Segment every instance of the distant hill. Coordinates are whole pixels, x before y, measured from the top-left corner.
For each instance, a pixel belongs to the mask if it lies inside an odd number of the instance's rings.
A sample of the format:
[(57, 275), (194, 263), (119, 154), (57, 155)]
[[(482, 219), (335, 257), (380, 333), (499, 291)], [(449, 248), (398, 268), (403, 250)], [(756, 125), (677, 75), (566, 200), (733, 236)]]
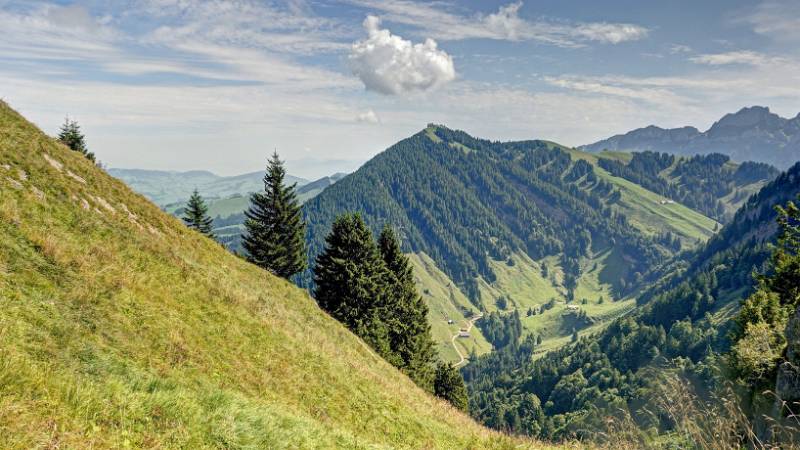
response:
[(0, 448), (444, 448), (553, 448), (485, 429), (457, 410), (421, 390), (320, 309), (304, 291), (240, 259), (187, 227), (84, 158), (51, 139), (0, 101), (0, 399)]
[[(432, 311), (430, 319), (442, 353), (459, 360), (450, 338), (476, 312), (522, 313), (522, 327), (543, 337), (545, 346), (555, 348), (567, 342), (574, 328), (598, 329), (635, 305), (628, 295), (637, 290), (643, 275), (682, 249), (689, 249), (706, 240), (721, 225), (703, 214), (604, 169), (596, 155), (544, 141), (492, 142), (441, 126), (432, 125), (413, 136), (398, 142), (304, 205), (312, 259), (321, 249), (334, 217), (346, 211), (359, 211), (375, 232), (388, 222), (403, 239), (404, 250), (413, 256), (419, 286)], [(473, 329), (475, 340), (453, 339), (460, 351), (482, 353), (488, 350), (481, 329)], [(567, 304), (582, 304), (585, 318)], [(529, 315), (534, 309), (542, 314)]]
[(599, 152), (604, 150), (615, 151), (657, 151), (689, 156), (696, 154), (721, 153), (727, 155), (735, 161), (747, 161), (764, 162), (785, 170), (800, 159), (800, 114), (789, 120), (772, 113), (767, 107), (753, 106), (725, 116), (715, 123), (705, 133), (691, 126), (672, 129), (664, 129), (653, 125), (611, 137), (583, 147), (586, 151)]
[[(210, 198), (205, 201), (209, 207), (209, 216), (214, 220), (213, 231), (217, 239), (232, 251), (241, 252), (241, 236), (244, 229), (243, 225), (245, 220), (244, 212), (250, 207), (250, 193), (255, 191), (249, 191), (234, 194), (223, 198)], [(348, 174), (342, 172), (297, 186), (297, 192), (298, 200), (303, 203), (311, 199)], [(182, 216), (187, 202), (181, 201), (162, 205), (164, 210), (176, 216)], [(295, 182), (296, 177), (287, 177), (289, 183)], [(259, 190), (263, 190), (263, 182), (256, 187)]]
[[(165, 206), (172, 203), (187, 201), (195, 187), (205, 199), (222, 199), (237, 194), (247, 194), (263, 188), (264, 171), (226, 177), (217, 175), (207, 171), (192, 171), (184, 172), (132, 169), (123, 169), (113, 168), (108, 169), (108, 173), (126, 183), (135, 191), (140, 193), (160, 206)], [(302, 178), (287, 175), (287, 181), (301, 186), (310, 182)]]

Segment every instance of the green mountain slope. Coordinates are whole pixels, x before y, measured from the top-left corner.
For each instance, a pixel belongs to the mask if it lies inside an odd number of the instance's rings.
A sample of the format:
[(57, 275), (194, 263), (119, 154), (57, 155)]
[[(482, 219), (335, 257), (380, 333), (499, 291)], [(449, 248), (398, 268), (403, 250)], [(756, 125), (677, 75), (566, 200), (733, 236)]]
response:
[(669, 199), (686, 205), (697, 211), (726, 223), (744, 202), (767, 182), (775, 178), (779, 172), (773, 167), (763, 163), (746, 162), (739, 164), (732, 162), (728, 156), (716, 153), (689, 157), (678, 157), (665, 153), (648, 152), (628, 154), (623, 160), (618, 153), (602, 152), (597, 154), (599, 165), (612, 174), (638, 184)]
[[(800, 195), (800, 162), (769, 183), (746, 202), (723, 229), (707, 243), (687, 256), (687, 262), (679, 261), (657, 272), (654, 283), (637, 297), (638, 307), (610, 324), (603, 330), (537, 359), (538, 346), (528, 341), (479, 358), (463, 370), (471, 396), (471, 412), (484, 422), (498, 428), (510, 428), (545, 436), (585, 436), (604, 431), (604, 425), (598, 418), (629, 410), (647, 433), (670, 430), (668, 424), (647, 422), (660, 413), (648, 399), (658, 375), (666, 373), (669, 367), (683, 367), (687, 377), (713, 385), (716, 376), (711, 369), (715, 353), (727, 351), (730, 320), (741, 302), (755, 286), (753, 272), (762, 274), (776, 230), (774, 205), (784, 204)], [(537, 412), (528, 409), (530, 395), (536, 396), (542, 406)]]
[(373, 354), (360, 340), (322, 312), (303, 291), (248, 264), (194, 232), (83, 158), (47, 136), (0, 102), (0, 448), (500, 448), (535, 447), (535, 443), (516, 441), (476, 425), (471, 419), (412, 385), (411, 381)]
[[(397, 229), (407, 252), (427, 255), (435, 265), (469, 300), (473, 308), (483, 312), (521, 313), (527, 331), (540, 335), (554, 348), (564, 343), (576, 328), (599, 326), (633, 306), (629, 300), (617, 303), (637, 290), (643, 274), (669, 259), (679, 248), (690, 248), (711, 236), (718, 223), (678, 203), (661, 203), (664, 198), (626, 179), (612, 175), (598, 165), (598, 156), (544, 141), (490, 142), (439, 126), (431, 126), (417, 134), (396, 144), (304, 205), (311, 256), (317, 254), (335, 216), (346, 211), (359, 211), (375, 232), (387, 222)], [(444, 310), (451, 302), (449, 289), (438, 289), (433, 277), (420, 273), (421, 289), (440, 293), (427, 296), (431, 310)], [(575, 322), (566, 304), (588, 301), (582, 308), (591, 318)], [(447, 349), (447, 327), (436, 321), (432, 323), (441, 348)], [(555, 304), (544, 317), (527, 317), (527, 311)]]

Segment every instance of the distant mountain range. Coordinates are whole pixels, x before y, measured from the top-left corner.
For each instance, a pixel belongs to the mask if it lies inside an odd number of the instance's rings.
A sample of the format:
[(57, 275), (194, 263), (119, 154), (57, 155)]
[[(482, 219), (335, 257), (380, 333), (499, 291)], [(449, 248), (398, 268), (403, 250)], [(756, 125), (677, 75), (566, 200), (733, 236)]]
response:
[(691, 125), (680, 128), (666, 129), (652, 125), (608, 138), (582, 147), (589, 152), (612, 151), (656, 151), (684, 155), (720, 153), (730, 156), (734, 161), (752, 161), (768, 163), (782, 169), (787, 168), (800, 159), (800, 114), (791, 119), (787, 119), (770, 112), (768, 107), (752, 106), (724, 116), (703, 133)]
[[(143, 195), (160, 206), (164, 207), (172, 203), (182, 202), (188, 199), (195, 187), (205, 199), (222, 199), (237, 194), (245, 194), (263, 189), (263, 183), (264, 171), (253, 172), (234, 176), (220, 176), (207, 171), (189, 171), (185, 172), (113, 168), (108, 170), (109, 174), (123, 181), (137, 192)], [(287, 175), (286, 179), (288, 183), (296, 183), (300, 187), (311, 181), (298, 177)]]

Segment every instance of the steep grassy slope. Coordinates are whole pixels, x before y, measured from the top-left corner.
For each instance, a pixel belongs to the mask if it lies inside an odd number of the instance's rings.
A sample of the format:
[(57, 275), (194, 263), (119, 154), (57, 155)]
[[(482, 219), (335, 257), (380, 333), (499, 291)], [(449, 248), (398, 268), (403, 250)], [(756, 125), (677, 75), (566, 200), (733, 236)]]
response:
[(374, 354), (342, 326), (324, 314), (304, 292), (227, 253), (221, 246), (191, 231), (79, 155), (55, 142), (0, 102), (0, 448), (378, 448), (508, 448), (516, 445), (531, 446), (489, 431), (420, 389)]
[(429, 313), (428, 318), (431, 325), (432, 336), (437, 344), (438, 352), (441, 358), (449, 362), (456, 363), (460, 362), (462, 356), (466, 357), (472, 352), (479, 355), (490, 351), (492, 347), (486, 340), (478, 328), (471, 328), (469, 337), (460, 337), (452, 338), (463, 328), (468, 327), (469, 320), (479, 314), (478, 309), (472, 304), (453, 281), (437, 267), (434, 261), (424, 253), (408, 255), (413, 267), (418, 289), (429, 307)]

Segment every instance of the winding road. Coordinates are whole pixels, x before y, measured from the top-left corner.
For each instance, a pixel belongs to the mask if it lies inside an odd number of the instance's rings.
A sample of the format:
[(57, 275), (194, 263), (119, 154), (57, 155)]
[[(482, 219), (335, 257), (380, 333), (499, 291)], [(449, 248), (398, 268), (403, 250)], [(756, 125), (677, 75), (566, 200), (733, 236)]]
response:
[[(462, 354), (455, 341), (459, 338), (460, 330), (452, 336), (451, 341), (453, 347), (460, 358), (460, 361), (455, 364), (454, 367), (458, 367), (466, 362), (466, 358), (464, 354)], [(466, 330), (468, 332), (470, 331), (476, 321), (483, 317), (483, 314), (478, 314), (478, 315), (469, 320)]]

